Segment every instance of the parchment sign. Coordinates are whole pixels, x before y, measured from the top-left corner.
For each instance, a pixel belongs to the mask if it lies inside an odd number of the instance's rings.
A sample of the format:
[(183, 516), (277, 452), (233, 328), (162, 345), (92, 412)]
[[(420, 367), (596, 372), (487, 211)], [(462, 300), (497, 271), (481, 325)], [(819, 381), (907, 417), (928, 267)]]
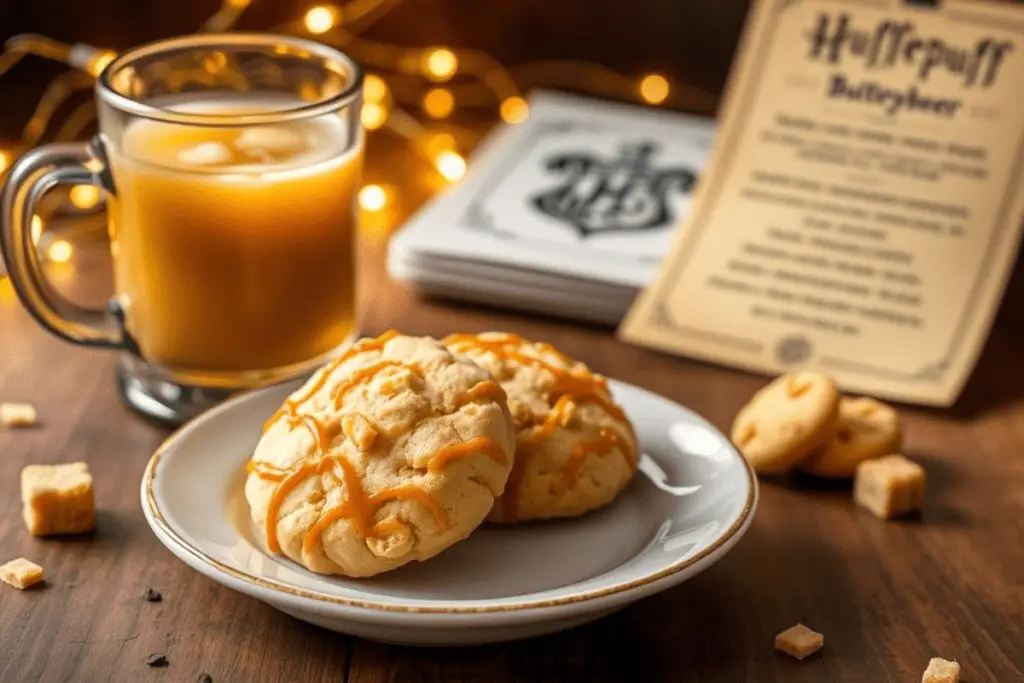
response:
[(640, 296), (620, 331), (625, 340), (761, 372), (776, 373), (795, 367), (817, 367), (832, 374), (847, 389), (924, 404), (949, 405), (956, 399), (985, 340), (1019, 244), (1024, 203), (1024, 7), (976, 2), (913, 2), (893, 0), (759, 0), (752, 9), (730, 84), (712, 160), (698, 187), (693, 209), (653, 284)]

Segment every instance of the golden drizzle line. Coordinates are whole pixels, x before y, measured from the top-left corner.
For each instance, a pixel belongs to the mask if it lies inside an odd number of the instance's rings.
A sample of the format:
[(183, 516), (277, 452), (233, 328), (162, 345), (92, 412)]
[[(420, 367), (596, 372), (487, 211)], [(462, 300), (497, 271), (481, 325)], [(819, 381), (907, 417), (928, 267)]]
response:
[(440, 470), (451, 461), (483, 452), (496, 462), (502, 465), (508, 465), (508, 457), (499, 445), (494, 441), (485, 437), (477, 437), (465, 442), (444, 447), (436, 451), (428, 462), (428, 471), (435, 472)]
[(579, 442), (575, 445), (569, 458), (564, 464), (558, 480), (552, 485), (552, 493), (557, 494), (565, 493), (577, 483), (580, 469), (588, 456), (593, 455), (604, 455), (616, 447), (622, 453), (630, 470), (635, 467), (632, 452), (624, 438), (616, 431), (610, 428), (600, 428), (597, 437)]
[(375, 339), (364, 339), (357, 342), (336, 359), (322, 369), (316, 381), (301, 396), (286, 400), (284, 404), (265, 424), (263, 428), (264, 433), (286, 415), (294, 420), (297, 416), (297, 409), (323, 388), (332, 372), (345, 362), (357, 354), (369, 351), (382, 349), (384, 345), (398, 334), (396, 330), (390, 330)]
[(390, 367), (406, 368), (422, 379), (424, 374), (419, 367), (413, 364), (406, 364), (400, 361), (392, 360), (379, 360), (354, 372), (339, 384), (334, 397), (334, 409), (340, 409), (347, 392), (357, 386), (370, 380), (382, 371)]

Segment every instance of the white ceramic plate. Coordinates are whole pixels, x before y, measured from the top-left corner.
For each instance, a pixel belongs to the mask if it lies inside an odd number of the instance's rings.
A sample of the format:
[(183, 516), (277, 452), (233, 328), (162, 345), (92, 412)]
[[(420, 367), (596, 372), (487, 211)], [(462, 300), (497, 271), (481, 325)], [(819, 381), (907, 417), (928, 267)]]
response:
[(639, 475), (611, 506), (577, 519), (512, 527), (482, 526), (468, 539), (427, 562), (411, 564), (387, 574), (361, 580), (315, 575), (282, 556), (271, 556), (257, 527), (251, 522), (243, 493), (244, 465), (256, 445), (264, 421), (298, 385), (293, 383), (242, 395), (201, 416), (172, 435), (154, 455), (145, 472), (141, 492), (143, 512), (156, 535), (176, 556), (204, 575), (303, 620), (338, 631), (389, 642), (426, 645), (452, 645), (502, 641), (557, 631), (587, 622), (688, 579), (716, 562), (736, 543), (751, 523), (757, 500), (756, 478), (730, 442), (702, 418), (673, 402), (633, 386), (613, 381), (610, 388), (635, 425), (643, 454)]

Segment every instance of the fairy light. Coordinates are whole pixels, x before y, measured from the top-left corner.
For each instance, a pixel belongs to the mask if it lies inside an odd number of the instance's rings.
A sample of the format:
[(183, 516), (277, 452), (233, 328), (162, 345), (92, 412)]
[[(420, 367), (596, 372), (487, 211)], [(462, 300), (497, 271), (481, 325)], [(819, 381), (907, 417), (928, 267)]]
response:
[(423, 148), (430, 158), (435, 158), (441, 153), (445, 151), (454, 150), (456, 145), (455, 138), (449, 133), (442, 132), (436, 133), (428, 134), (423, 141)]
[(431, 80), (438, 82), (444, 82), (449, 80), (454, 76), (458, 69), (458, 58), (455, 53), (446, 48), (437, 48), (427, 52), (423, 62), (423, 69), (426, 76)]
[(337, 21), (337, 12), (335, 8), (327, 6), (316, 6), (307, 11), (304, 18), (304, 23), (307, 30), (311, 33), (315, 35), (323, 34), (331, 30), (335, 25)]
[(388, 202), (388, 194), (381, 185), (371, 184), (362, 188), (359, 193), (359, 203), (362, 209), (371, 212), (377, 212), (385, 208)]
[(365, 76), (364, 85), (364, 95), (366, 100), (372, 102), (382, 102), (388, 97), (389, 89), (385, 80), (376, 74), (369, 74)]
[(116, 53), (112, 51), (101, 51), (88, 62), (87, 71), (94, 76), (98, 76), (113, 60), (116, 56)]
[(670, 87), (669, 83), (665, 77), (659, 74), (648, 74), (642, 78), (639, 84), (639, 92), (642, 99), (647, 103), (656, 105), (664, 102), (667, 98), (670, 91)]
[(515, 124), (520, 123), (528, 118), (528, 104), (522, 97), (511, 97), (505, 99), (500, 106), (500, 115), (503, 121), (510, 124)]
[(369, 130), (376, 130), (383, 126), (389, 116), (386, 108), (377, 102), (365, 102), (362, 107), (361, 112), (361, 120), (365, 128)]
[(73, 252), (73, 248), (71, 244), (64, 240), (57, 240), (51, 244), (47, 252), (47, 256), (50, 261), (56, 263), (66, 263), (71, 259)]
[(90, 185), (75, 185), (70, 191), (69, 196), (71, 203), (76, 207), (83, 210), (93, 208), (99, 203), (100, 197), (100, 190), (96, 186)]
[(430, 117), (436, 119), (443, 119), (450, 115), (454, 108), (455, 102), (454, 97), (448, 89), (444, 88), (433, 88), (426, 93), (423, 99), (422, 106), (425, 113)]
[(458, 153), (450, 150), (439, 152), (435, 159), (435, 166), (440, 174), (448, 180), (453, 182), (459, 180), (465, 175), (466, 169), (466, 162)]
[[(386, 127), (409, 144), (435, 167), (439, 174), (453, 183), (466, 173), (466, 164), (450, 131), (458, 133), (460, 140), (472, 140), (475, 132), (450, 125), (430, 125), (430, 120), (446, 120), (455, 112), (456, 102), (461, 109), (485, 108), (511, 125), (528, 119), (530, 106), (520, 94), (526, 89), (540, 87), (567, 87), (610, 99), (631, 100), (651, 105), (663, 105), (669, 98), (689, 102), (696, 112), (711, 112), (718, 103), (717, 95), (692, 85), (671, 81), (659, 73), (648, 73), (637, 79), (599, 65), (575, 60), (546, 59), (508, 67), (481, 50), (438, 46), (423, 49), (364, 39), (362, 33), (399, 6), (410, 4), (400, 0), (311, 0), (322, 4), (311, 5), (295, 19), (267, 28), (272, 31), (324, 36), (318, 40), (341, 48), (375, 72), (365, 75), (361, 120), (368, 132)], [(77, 71), (59, 75), (47, 88), (18, 141), (0, 153), (0, 174), (9, 168), (21, 151), (33, 147), (48, 131), (56, 130), (55, 140), (71, 140), (81, 135), (96, 118), (95, 106), (65, 107), (70, 98), (91, 84), (118, 53), (80, 43), (71, 45), (33, 34), (13, 36), (0, 47), (0, 76), (29, 54), (65, 63)], [(232, 29), (253, 0), (220, 0), (220, 8), (199, 28), (199, 32), (224, 32)], [(71, 189), (69, 203), (82, 210), (102, 203), (102, 194), (92, 186)], [(394, 201), (395, 190), (367, 185), (365, 201), (370, 208), (379, 205), (382, 191), (385, 206)], [(296, 84), (296, 93), (306, 101), (318, 101), (323, 94), (321, 83), (308, 80)], [(230, 59), (222, 53), (210, 53), (201, 64), (210, 74), (228, 70)], [(66, 247), (55, 247), (58, 261)]]
[(34, 215), (31, 220), (30, 229), (30, 233), (33, 244), (37, 244), (41, 237), (43, 229), (43, 222), (41, 217), (37, 215)]

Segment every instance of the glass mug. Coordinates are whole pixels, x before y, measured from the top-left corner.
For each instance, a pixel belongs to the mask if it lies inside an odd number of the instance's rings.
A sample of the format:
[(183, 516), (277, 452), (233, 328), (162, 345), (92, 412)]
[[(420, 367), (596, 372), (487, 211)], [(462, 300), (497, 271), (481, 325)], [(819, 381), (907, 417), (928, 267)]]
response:
[[(178, 424), (237, 390), (281, 381), (308, 372), (335, 354), (354, 335), (357, 198), (363, 147), (361, 121), (362, 71), (344, 54), (309, 40), (268, 35), (226, 34), (185, 37), (148, 44), (118, 56), (102, 72), (95, 87), (100, 131), (90, 143), (48, 145), (29, 153), (13, 167), (3, 190), (1, 246), (15, 290), (28, 311), (49, 331), (73, 343), (123, 350), (117, 372), (121, 394), (131, 407), (163, 421)], [(39, 197), (57, 184), (96, 184), (106, 195), (116, 294), (107, 311), (89, 311), (62, 299), (45, 280), (29, 227)]]

